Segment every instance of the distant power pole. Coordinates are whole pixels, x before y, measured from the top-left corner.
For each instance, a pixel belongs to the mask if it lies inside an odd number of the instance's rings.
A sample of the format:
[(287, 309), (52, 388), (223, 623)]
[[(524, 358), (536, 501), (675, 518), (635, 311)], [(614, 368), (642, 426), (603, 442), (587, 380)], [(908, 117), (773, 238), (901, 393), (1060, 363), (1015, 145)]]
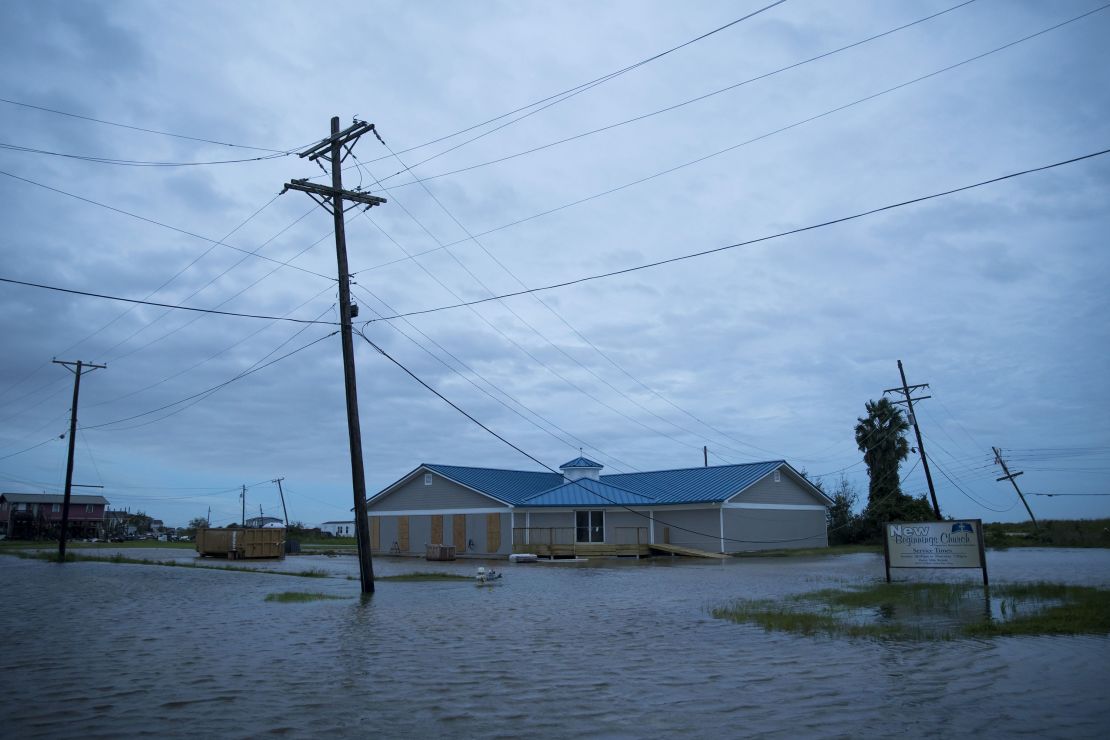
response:
[(240, 495), (242, 508), (241, 513), (241, 527), (245, 529), (245, 508), (246, 488), (245, 483), (242, 487)]
[(209, 505), (206, 520), (207, 525), (210, 526), (211, 514), (211, 508)]
[(931, 396), (911, 397), (912, 393), (920, 389), (926, 389), (930, 386), (926, 383), (908, 386), (901, 359), (897, 363), (903, 387), (884, 390), (884, 394), (891, 393), (902, 393), (904, 398), (893, 402), (897, 404), (906, 403), (908, 412), (909, 420), (913, 426), (917, 442), (917, 448), (920, 455), (929, 490), (935, 517), (938, 521), (942, 519), (924, 447), (921, 433), (913, 408), (913, 401), (931, 398)]
[(1023, 494), (1017, 484), (1015, 478), (1023, 474), (1023, 470), (1015, 473), (1010, 473), (1006, 463), (1002, 457), (1000, 448), (992, 447), (995, 457), (996, 464), (1000, 465), (1005, 475), (996, 479), (998, 481), (1009, 480), (1017, 493), (1030, 516), (1035, 528), (1039, 530), (1039, 526)]
[(708, 467), (708, 458), (707, 445), (703, 445), (703, 467)]
[[(342, 163), (351, 152), (355, 143), (364, 134), (374, 132), (374, 125), (357, 120), (341, 132), (338, 117), (332, 117), (330, 137), (299, 153), (299, 157), (315, 161), (323, 159), (331, 163), (332, 187), (310, 183), (307, 178), (289, 181), (282, 192), (289, 189), (305, 192), (333, 215), (338, 268), (339, 305), (341, 324), (341, 333), (356, 531), (362, 593), (374, 593), (374, 580), (366, 502), (366, 490), (358, 409), (352, 326), (352, 308), (350, 296), (350, 280), (346, 247), (344, 213), (348, 208), (363, 205), (368, 208), (385, 203), (386, 199), (357, 191), (344, 190), (342, 186)], [(351, 206), (345, 206), (343, 201), (351, 201)]]
[(286, 528), (288, 531), (289, 525), (289, 521), (281, 483), (284, 479), (283, 477), (271, 481), (278, 485), (280, 498), (282, 505)]
[(54, 358), (53, 363), (62, 365), (75, 374), (68, 445), (68, 455), (62, 511), (61, 530), (59, 537), (59, 552), (58, 559), (60, 563), (65, 563), (66, 545), (73, 476), (77, 415), (80, 381), (82, 374), (93, 370), (106, 368), (106, 365), (100, 365), (78, 361), (59, 361)]

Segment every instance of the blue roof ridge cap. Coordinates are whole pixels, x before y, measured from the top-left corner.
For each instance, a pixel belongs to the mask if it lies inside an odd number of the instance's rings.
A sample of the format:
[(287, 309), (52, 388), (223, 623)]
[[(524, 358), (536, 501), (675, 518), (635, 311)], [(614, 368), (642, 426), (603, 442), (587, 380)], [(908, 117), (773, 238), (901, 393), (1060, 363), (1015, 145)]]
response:
[(648, 475), (662, 473), (681, 472), (697, 470), (708, 470), (743, 467), (756, 465), (779, 464), (788, 464), (786, 460), (780, 459), (775, 460), (759, 461), (744, 463), (738, 463), (725, 465), (705, 466), (645, 471), (637, 471), (626, 473), (611, 473), (600, 476), (601, 478), (632, 475)]
[(591, 479), (581, 479), (573, 481), (565, 481), (549, 489), (544, 490), (526, 497), (521, 500), (523, 503), (538, 497), (543, 496), (561, 488), (569, 486), (579, 486), (592, 493), (586, 486), (580, 484), (584, 481), (590, 481), (604, 485), (634, 496), (655, 500), (654, 496), (632, 490), (601, 481), (595, 481)]

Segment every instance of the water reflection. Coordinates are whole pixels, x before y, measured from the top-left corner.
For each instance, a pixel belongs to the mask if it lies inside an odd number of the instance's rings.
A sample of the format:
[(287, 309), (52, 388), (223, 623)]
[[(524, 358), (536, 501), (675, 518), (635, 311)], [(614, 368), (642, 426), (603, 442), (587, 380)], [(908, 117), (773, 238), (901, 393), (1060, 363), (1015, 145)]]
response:
[[(1100, 737), (1110, 718), (1105, 689), (1110, 640), (1101, 637), (1005, 639), (912, 643), (797, 637), (711, 619), (704, 608), (734, 598), (773, 598), (844, 584), (876, 582), (884, 577), (881, 556), (854, 555), (834, 558), (737, 560), (723, 563), (676, 561), (595, 561), (571, 565), (494, 565), (505, 572), (504, 587), (483, 590), (468, 582), (379, 582), (374, 598), (359, 599), (355, 558), (301, 557), (268, 567), (283, 570), (325, 569), (334, 577), (321, 579), (106, 563), (52, 564), (0, 557), (0, 622), (9, 638), (0, 658), (6, 689), (0, 696), (5, 735), (15, 737), (115, 737), (143, 734), (198, 737), (319, 736), (443, 737), (639, 737), (662, 733), (696, 738), (967, 734)], [(1110, 554), (1105, 551), (1014, 551), (989, 554), (992, 581), (1065, 580), (1086, 585), (1110, 585)], [(426, 569), (471, 574), (479, 563), (377, 559), (374, 568), (380, 576)], [(268, 603), (264, 597), (279, 591), (314, 591), (356, 598), (298, 604)], [(935, 572), (936, 580), (975, 579), (976, 573)]]

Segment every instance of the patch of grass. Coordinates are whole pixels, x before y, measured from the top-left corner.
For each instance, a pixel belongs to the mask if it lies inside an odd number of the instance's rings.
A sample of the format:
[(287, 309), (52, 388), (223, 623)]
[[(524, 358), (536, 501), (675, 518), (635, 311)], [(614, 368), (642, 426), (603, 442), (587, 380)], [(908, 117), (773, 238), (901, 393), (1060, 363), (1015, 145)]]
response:
[[(310, 578), (329, 578), (333, 576), (326, 570), (315, 568), (298, 571), (289, 571), (203, 564), (196, 560), (182, 562), (171, 560), (154, 560), (131, 557), (116, 552), (111, 555), (90, 555), (67, 551), (66, 562), (103, 562), (117, 564), (130, 564), (169, 567), (179, 567), (223, 571), (254, 573)], [(57, 555), (55, 551), (36, 550), (30, 551), (16, 550), (2, 553), (24, 559), (30, 559), (57, 562)]]
[(439, 572), (414, 572), (412, 573), (376, 577), (375, 580), (380, 581), (398, 581), (415, 582), (438, 581), (470, 581), (474, 579), (470, 576)]
[(316, 592), (281, 592), (267, 595), (265, 601), (269, 602), (290, 603), (302, 603), (323, 600), (341, 600), (353, 597), (348, 597), (332, 595)]
[(785, 549), (774, 549), (735, 553), (731, 556), (742, 558), (778, 557), (802, 557), (827, 556), (860, 553), (882, 553), (881, 545), (836, 545), (831, 547), (815, 548)]
[(737, 601), (710, 609), (710, 614), (716, 618), (799, 634), (913, 640), (948, 639), (970, 636), (1110, 634), (1110, 590), (1050, 583), (1006, 584), (988, 588), (971, 584), (929, 583), (881, 583), (859, 588), (818, 590), (777, 601)]
[(1110, 519), (1082, 519), (1078, 520), (1043, 520), (1035, 527), (1032, 522), (1010, 523), (987, 523), (983, 525), (986, 546), (994, 548), (1025, 547), (1110, 547)]

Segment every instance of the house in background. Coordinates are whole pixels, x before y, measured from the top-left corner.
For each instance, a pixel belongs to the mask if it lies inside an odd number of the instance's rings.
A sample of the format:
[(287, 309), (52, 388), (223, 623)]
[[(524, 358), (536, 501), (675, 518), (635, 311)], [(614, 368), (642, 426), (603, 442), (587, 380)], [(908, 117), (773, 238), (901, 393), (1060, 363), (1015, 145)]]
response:
[[(2, 493), (0, 497), (0, 533), (11, 539), (35, 539), (45, 537), (57, 538), (60, 530), (65, 496), (59, 494)], [(68, 537), (105, 537), (105, 514), (109, 501), (100, 495), (71, 495), (68, 516)]]
[(542, 555), (642, 555), (671, 546), (718, 554), (765, 549), (827, 547), (826, 511), (832, 501), (784, 461), (607, 475), (601, 475), (602, 465), (582, 456), (559, 467), (563, 474), (430, 464), (423, 464), (367, 500), (373, 552), (422, 555), (427, 544), (453, 544), (458, 555), (495, 556), (530, 552)]
[(322, 532), (341, 537), (355, 537), (355, 524), (354, 520), (348, 520), (346, 521), (331, 521), (323, 522), (319, 528)]
[(259, 516), (245, 519), (245, 528), (265, 528), (284, 527), (284, 520), (280, 518), (268, 516)]

